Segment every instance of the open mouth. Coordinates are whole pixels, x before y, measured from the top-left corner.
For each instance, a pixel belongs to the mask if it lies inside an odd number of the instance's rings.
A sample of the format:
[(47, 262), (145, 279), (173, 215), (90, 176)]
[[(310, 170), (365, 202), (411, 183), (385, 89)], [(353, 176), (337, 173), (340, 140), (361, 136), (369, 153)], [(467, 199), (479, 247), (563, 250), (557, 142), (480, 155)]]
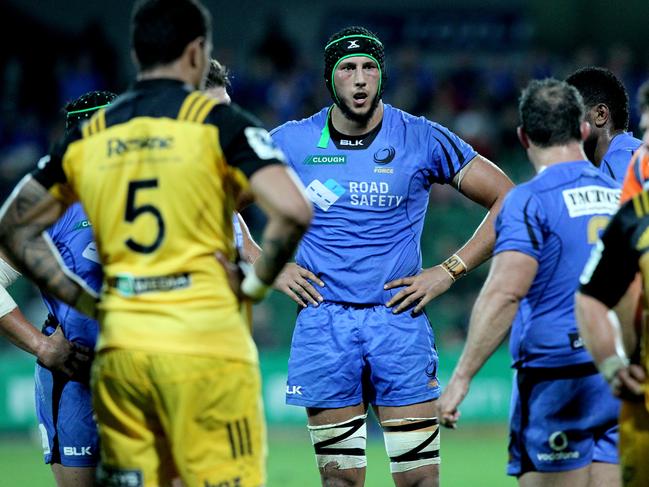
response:
[(366, 93), (360, 92), (359, 93), (355, 93), (353, 96), (354, 104), (358, 106), (362, 106), (365, 102), (367, 100), (368, 96)]

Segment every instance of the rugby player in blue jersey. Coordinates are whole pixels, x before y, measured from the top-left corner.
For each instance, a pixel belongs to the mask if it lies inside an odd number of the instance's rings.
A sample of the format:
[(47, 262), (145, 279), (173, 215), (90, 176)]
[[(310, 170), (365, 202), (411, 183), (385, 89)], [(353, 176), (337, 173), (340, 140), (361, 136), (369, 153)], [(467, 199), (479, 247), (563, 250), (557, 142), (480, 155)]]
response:
[(640, 147), (642, 141), (634, 137), (631, 132), (627, 132), (629, 124), (629, 103), (628, 94), (622, 82), (610, 70), (599, 67), (587, 67), (576, 71), (566, 78), (566, 82), (575, 87), (581, 93), (586, 109), (586, 120), (591, 126), (591, 132), (589, 136), (584, 142), (584, 150), (588, 158), (606, 174), (612, 177), (621, 184), (624, 179), (627, 168), (635, 151)]
[(619, 404), (609, 391), (605, 379), (599, 374), (578, 333), (574, 307), (574, 294), (579, 285), (579, 276), (600, 233), (618, 208), (619, 184), (587, 161), (582, 145), (589, 135), (590, 126), (584, 119), (585, 109), (581, 97), (575, 88), (564, 82), (550, 79), (531, 82), (522, 94), (519, 106), (521, 125), (518, 130), (519, 138), (538, 174), (531, 180), (513, 189), (506, 198), (496, 222), (496, 243), (490, 272), (472, 311), (468, 336), (462, 355), (438, 404), (440, 423), (452, 427), (459, 419), (458, 407), (468, 392), (471, 380), (511, 330), (510, 346), (515, 372), (511, 411), (508, 474), (518, 477), (520, 486), (585, 487), (620, 485), (617, 449)]
[[(455, 280), (490, 257), (494, 241), (493, 220), (512, 182), (494, 165), (479, 155), (465, 142), (443, 126), (392, 107), (382, 101), (386, 72), (383, 45), (376, 35), (361, 27), (349, 27), (331, 36), (324, 49), (325, 81), (335, 104), (304, 120), (289, 122), (272, 131), (273, 138), (287, 156), (289, 165), (300, 177), (315, 208), (315, 218), (299, 247), (294, 264), (288, 264), (274, 285), (301, 305), (292, 342), (286, 394), (287, 403), (305, 407), (323, 485), (363, 486), (365, 475), (366, 418), (369, 403), (373, 405), (383, 428), (394, 483), (399, 486), (433, 486), (439, 484), (439, 432), (433, 404), (441, 392), (437, 378), (438, 360), (431, 326), (422, 309), (432, 299), (448, 290)], [(448, 184), (490, 211), (470, 241), (442, 264), (423, 270), (420, 240), (432, 184)]]
[[(97, 425), (94, 419), (88, 375), (80, 380), (73, 380), (37, 364), (35, 374), (36, 406), (44, 453), (45, 462), (51, 464), (59, 487), (81, 487), (94, 485), (95, 469), (99, 460), (99, 451)], [(47, 232), (67, 268), (79, 276), (97, 293), (101, 288), (103, 276), (91, 225), (80, 203), (74, 203)], [(43, 291), (43, 298), (49, 313), (42, 332), (47, 336), (61, 328), (67, 339), (93, 350), (97, 341), (98, 327), (97, 322)], [(66, 105), (66, 131), (70, 130), (83, 120), (89, 118), (100, 108), (109, 105), (116, 95), (105, 91), (94, 91), (84, 95)]]

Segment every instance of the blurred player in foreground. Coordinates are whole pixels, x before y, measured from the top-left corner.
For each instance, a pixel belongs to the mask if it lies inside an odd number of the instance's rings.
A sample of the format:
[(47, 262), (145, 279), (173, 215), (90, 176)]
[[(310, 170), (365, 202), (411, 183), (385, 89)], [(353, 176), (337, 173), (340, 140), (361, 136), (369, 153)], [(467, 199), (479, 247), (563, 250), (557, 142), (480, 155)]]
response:
[[(594, 250), (581, 278), (581, 287), (576, 299), (577, 313), (580, 330), (586, 345), (613, 392), (623, 399), (620, 417), (620, 457), (623, 485), (627, 487), (641, 487), (649, 485), (649, 469), (646, 461), (649, 456), (649, 417), (646, 381), (649, 340), (646, 317), (640, 316), (633, 324), (623, 319), (619, 320), (610, 308), (619, 308), (621, 304), (632, 305), (622, 301), (635, 285), (635, 276), (640, 271), (643, 290), (642, 299), (646, 309), (649, 272), (645, 255), (649, 247), (646, 237), (649, 227), (649, 197), (646, 184), (649, 177), (649, 155), (647, 150), (649, 122), (649, 81), (639, 88), (638, 98), (641, 115), (640, 127), (643, 132), (643, 146), (637, 151), (627, 172), (622, 191), (623, 206), (615, 216)], [(625, 311), (633, 314), (636, 308)]]
[[(0, 242), (25, 275), (59, 298), (92, 316), (99, 310), (100, 334), (92, 374), (93, 403), (99, 424), (101, 456), (97, 482), (101, 485), (167, 485), (177, 472), (187, 487), (214, 485), (261, 486), (265, 481), (265, 432), (260, 393), (257, 350), (239, 310), (237, 293), (255, 301), (263, 298), (311, 220), (311, 208), (302, 191), (282, 164), (283, 155), (273, 144), (267, 132), (237, 107), (221, 104), (198, 91), (208, 70), (211, 48), (211, 19), (198, 0), (143, 0), (134, 5), (131, 28), (133, 52), (139, 75), (134, 87), (63, 140), (32, 175), (26, 176), (3, 207), (0, 220)], [(96, 296), (84, 285), (64, 272), (41, 233), (76, 199), (81, 200), (92, 224), (106, 284), (97, 307)], [(250, 192), (269, 217), (264, 233), (263, 254), (235, 292), (229, 287), (225, 269), (213, 259), (216, 252), (234, 259), (232, 214)]]
[(610, 487), (619, 485), (617, 445), (619, 402), (611, 395), (579, 337), (574, 312), (574, 296), (581, 271), (600, 232), (618, 208), (619, 184), (587, 161), (582, 142), (588, 137), (590, 126), (584, 119), (584, 104), (576, 89), (564, 82), (550, 79), (531, 82), (522, 94), (519, 106), (521, 125), (518, 130), (519, 139), (538, 174), (530, 181), (516, 187), (508, 194), (497, 220), (495, 254), (489, 274), (472, 311), (468, 335), (462, 355), (438, 404), (441, 423), (452, 428), (459, 419), (458, 407), (468, 392), (471, 380), (506, 336), (511, 327), (510, 346), (515, 374), (511, 411), (508, 474), (518, 477), (520, 486)]
[(582, 96), (586, 109), (586, 120), (591, 126), (591, 132), (589, 136), (584, 142), (584, 150), (589, 160), (603, 171), (621, 184), (634, 151), (643, 143), (628, 131), (629, 121), (629, 103), (628, 94), (622, 82), (608, 69), (597, 67), (587, 67), (576, 71), (566, 78), (566, 82), (576, 88)]
[[(494, 239), (493, 221), (511, 182), (496, 166), (476, 153), (471, 146), (443, 126), (382, 103), (382, 95), (386, 77), (384, 46), (375, 34), (362, 27), (350, 27), (333, 34), (324, 49), (324, 79), (335, 103), (309, 118), (286, 123), (273, 131), (273, 138), (286, 153), (289, 165), (299, 174), (315, 207), (314, 223), (299, 247), (295, 264), (289, 264), (275, 285), (302, 306), (295, 327), (288, 368), (286, 403), (305, 407), (323, 485), (363, 485), (365, 477), (366, 418), (369, 403), (374, 406), (383, 429), (393, 480), (397, 486), (438, 486), (440, 455), (439, 429), (433, 403), (441, 393), (437, 378), (438, 360), (431, 323), (422, 311), (429, 301), (448, 290), (457, 279), (490, 257)], [(440, 265), (423, 270), (420, 243), (429, 192), (434, 183), (448, 184), (490, 212), (467, 244)]]

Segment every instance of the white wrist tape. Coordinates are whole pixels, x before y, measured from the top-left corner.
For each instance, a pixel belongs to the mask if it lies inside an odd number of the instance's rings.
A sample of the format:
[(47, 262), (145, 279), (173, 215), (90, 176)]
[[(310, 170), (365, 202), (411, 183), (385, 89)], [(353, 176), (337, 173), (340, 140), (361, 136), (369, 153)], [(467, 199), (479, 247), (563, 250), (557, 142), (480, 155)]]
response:
[(598, 368), (608, 383), (611, 383), (615, 378), (619, 370), (628, 366), (629, 365), (629, 361), (626, 357), (622, 357), (618, 355), (612, 355), (603, 360), (599, 365), (598, 363)]
[(245, 277), (241, 284), (241, 293), (255, 301), (258, 301), (264, 298), (270, 289), (271, 286), (267, 285), (257, 276), (253, 267), (251, 265), (250, 271), (246, 273)]
[(9, 294), (4, 287), (0, 286), (0, 319), (12, 311), (17, 308), (17, 305), (13, 299)]
[(0, 257), (0, 286), (5, 288), (11, 285), (21, 274), (12, 267), (5, 261)]

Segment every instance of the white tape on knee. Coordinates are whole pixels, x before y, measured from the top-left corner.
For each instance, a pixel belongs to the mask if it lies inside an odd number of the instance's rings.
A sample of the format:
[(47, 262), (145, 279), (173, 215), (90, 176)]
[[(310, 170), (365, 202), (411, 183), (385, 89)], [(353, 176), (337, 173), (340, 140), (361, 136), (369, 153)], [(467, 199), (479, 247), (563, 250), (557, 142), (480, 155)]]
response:
[(343, 422), (334, 424), (314, 426), (309, 425), (308, 428), (315, 451), (318, 468), (323, 468), (327, 465), (334, 463), (338, 469), (362, 468), (366, 467), (366, 426), (365, 421), (368, 414), (364, 414)]
[(4, 260), (0, 257), (0, 286), (5, 288), (11, 285), (21, 274), (17, 271), (10, 265)]
[(439, 427), (437, 418), (403, 418), (405, 419), (387, 420), (383, 421), (384, 439), (387, 453), (390, 459), (390, 468), (392, 473), (404, 472), (428, 465), (440, 464), (440, 446)]
[(0, 286), (0, 319), (12, 311), (18, 307), (15, 302), (9, 294), (4, 287)]

